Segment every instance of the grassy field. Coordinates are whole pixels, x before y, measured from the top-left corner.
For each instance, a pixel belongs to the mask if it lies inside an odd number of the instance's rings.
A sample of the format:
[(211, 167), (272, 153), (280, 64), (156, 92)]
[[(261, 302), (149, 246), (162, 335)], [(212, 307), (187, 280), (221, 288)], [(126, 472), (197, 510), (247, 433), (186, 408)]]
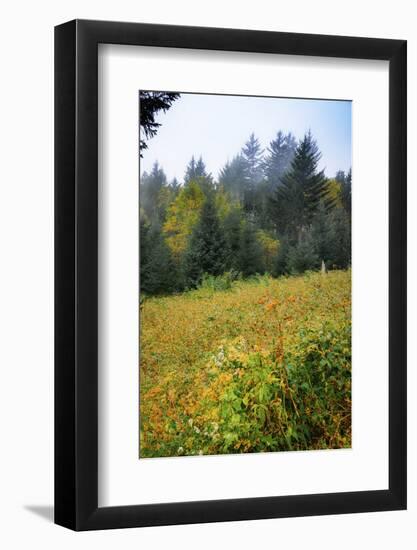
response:
[(141, 305), (140, 404), (140, 456), (145, 457), (340, 448), (351, 447), (351, 271), (332, 271), (327, 274), (313, 273), (276, 279), (266, 276), (244, 281), (235, 281), (228, 290), (216, 290), (209, 286), (176, 296), (147, 298)]

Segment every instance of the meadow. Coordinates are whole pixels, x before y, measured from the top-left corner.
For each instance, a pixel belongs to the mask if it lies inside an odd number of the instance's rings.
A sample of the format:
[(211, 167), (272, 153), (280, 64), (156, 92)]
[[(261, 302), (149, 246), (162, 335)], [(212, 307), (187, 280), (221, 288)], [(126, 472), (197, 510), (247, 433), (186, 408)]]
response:
[(147, 297), (140, 304), (140, 458), (155, 457), (347, 448), (351, 445), (351, 270), (334, 270), (327, 273), (314, 272), (274, 278), (266, 274), (233, 281), (227, 275), (205, 278), (199, 288), (178, 294)]

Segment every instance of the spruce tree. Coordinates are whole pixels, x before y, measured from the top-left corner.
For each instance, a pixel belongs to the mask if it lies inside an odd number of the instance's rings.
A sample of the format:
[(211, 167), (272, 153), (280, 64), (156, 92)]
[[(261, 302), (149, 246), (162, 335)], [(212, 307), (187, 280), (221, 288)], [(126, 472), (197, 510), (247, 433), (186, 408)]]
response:
[(223, 222), (225, 238), (226, 236), (228, 254), (227, 259), (226, 266), (228, 270), (234, 270), (239, 271), (240, 265), (240, 259), (239, 259), (241, 243), (242, 223), (242, 214), (241, 210), (237, 208), (233, 208), (226, 217)]
[(280, 276), (288, 274), (288, 260), (289, 248), (290, 250), (288, 239), (284, 235), (280, 240), (278, 251), (275, 261), (274, 272), (272, 273), (276, 276)]
[(352, 177), (352, 173), (351, 168), (346, 175), (343, 171), (339, 171), (336, 175), (336, 179), (340, 182), (341, 186), (341, 196), (342, 204), (345, 210), (350, 217), (351, 215), (351, 195)]
[(295, 137), (289, 132), (286, 136), (282, 131), (278, 131), (276, 138), (270, 142), (270, 144), (267, 150), (267, 155), (263, 164), (265, 176), (268, 182), (270, 189), (274, 189), (280, 182), (280, 179), (289, 168), (294, 156), (297, 145)]
[(299, 143), (289, 170), (281, 179), (281, 184), (277, 187), (271, 202), (275, 224), (280, 234), (287, 234), (293, 241), (300, 240), (302, 233), (310, 227), (313, 218), (322, 199), (325, 200), (327, 192), (327, 180), (323, 171), (318, 171), (318, 165), (321, 155), (316, 142), (309, 131)]
[(179, 191), (181, 186), (180, 185), (176, 177), (174, 177), (170, 183), (169, 186), (172, 191), (174, 193), (175, 197)]
[(343, 208), (339, 208), (332, 211), (331, 219), (333, 235), (333, 243), (332, 258), (330, 267), (342, 269), (347, 269), (351, 264), (351, 223), (349, 215)]
[(219, 184), (227, 191), (234, 200), (242, 201), (244, 196), (245, 188), (246, 168), (246, 164), (243, 156), (240, 154), (236, 156), (221, 169), (218, 179)]
[(142, 153), (148, 147), (146, 141), (154, 137), (162, 123), (156, 122), (155, 118), (156, 114), (160, 111), (166, 112), (171, 107), (172, 103), (180, 97), (179, 93), (144, 91), (140, 91), (139, 95), (140, 125), (140, 131), (141, 135), (140, 140), (140, 156), (143, 156)]
[(205, 164), (201, 155), (196, 162), (194, 154), (191, 159), (186, 168), (186, 171), (184, 177), (184, 184), (186, 185), (191, 181), (195, 181), (201, 178), (211, 178), (211, 174), (207, 173)]
[(194, 155), (193, 155), (191, 159), (186, 168), (186, 171), (184, 177), (184, 183), (185, 185), (190, 181), (195, 179), (196, 175), (196, 163)]
[(187, 166), (184, 178), (184, 185), (187, 186), (192, 182), (197, 183), (207, 196), (213, 189), (213, 178), (211, 173), (207, 173), (206, 167), (201, 155), (197, 161), (195, 159), (193, 155), (191, 159)]
[(246, 178), (249, 183), (254, 184), (258, 183), (262, 178), (262, 159), (263, 151), (258, 139), (255, 137), (254, 133), (252, 133), (242, 149), (241, 154), (243, 158), (246, 165)]
[(298, 241), (298, 242), (289, 248), (287, 258), (287, 264), (286, 268), (288, 273), (295, 274), (303, 273), (308, 270), (317, 270), (320, 266), (320, 260), (314, 250), (314, 245), (311, 233), (305, 233)]
[(140, 251), (140, 285), (141, 291), (147, 294), (168, 294), (177, 289), (177, 276), (176, 267), (171, 255), (170, 251), (163, 237), (159, 226), (154, 226), (143, 231), (143, 227), (141, 224), (141, 231), (140, 240), (141, 244)]
[(150, 246), (149, 239), (149, 232), (150, 228), (149, 224), (145, 221), (144, 216), (140, 216), (139, 246), (140, 245), (139, 259), (140, 275), (140, 281), (141, 291), (143, 290), (142, 283), (146, 281), (146, 265), (149, 259)]
[(245, 278), (246, 277), (264, 272), (262, 249), (256, 235), (256, 231), (254, 225), (251, 221), (247, 220), (244, 225), (241, 235), (239, 255), (239, 270)]
[(165, 214), (164, 209), (159, 203), (159, 196), (162, 190), (167, 187), (167, 179), (164, 171), (157, 161), (155, 161), (151, 171), (149, 174), (144, 172), (140, 180), (140, 204), (144, 211), (150, 223), (160, 224), (163, 220)]
[(192, 232), (185, 258), (185, 274), (188, 287), (195, 287), (199, 285), (205, 273), (212, 275), (221, 275), (225, 270), (228, 254), (226, 240), (216, 210), (212, 197), (208, 197), (205, 201), (202, 207), (199, 220)]
[(324, 204), (320, 203), (316, 214), (313, 220), (311, 234), (313, 248), (320, 261), (324, 261), (326, 268), (329, 268), (333, 262), (333, 258), (335, 250), (335, 228), (332, 222), (332, 216), (328, 213)]
[(244, 164), (244, 208), (247, 213), (251, 214), (253, 219), (256, 214), (256, 189), (263, 178), (263, 151), (258, 139), (255, 137), (254, 133), (252, 133), (242, 149), (241, 154)]
[(200, 156), (197, 162), (195, 167), (196, 177), (207, 177), (206, 167), (204, 162), (203, 161), (202, 156)]

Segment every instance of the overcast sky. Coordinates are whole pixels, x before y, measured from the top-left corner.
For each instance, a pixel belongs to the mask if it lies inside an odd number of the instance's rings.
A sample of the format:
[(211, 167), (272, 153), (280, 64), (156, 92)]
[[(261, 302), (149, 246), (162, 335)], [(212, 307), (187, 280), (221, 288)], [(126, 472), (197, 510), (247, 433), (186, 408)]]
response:
[(264, 149), (268, 146), (270, 141), (275, 138), (277, 131), (281, 130), (286, 133), (290, 131), (299, 139), (310, 129), (322, 153), (320, 168), (325, 170), (326, 176), (333, 177), (338, 169), (346, 171), (351, 167), (351, 102), (345, 101), (250, 97), (219, 95), (182, 94), (166, 113), (160, 113), (157, 118), (161, 125), (156, 136), (147, 142), (148, 149), (144, 150), (140, 166), (141, 172), (151, 170), (153, 163), (157, 160), (163, 168), (169, 180), (175, 177), (182, 182), (186, 167), (193, 154), (197, 159), (201, 154), (208, 170), (216, 179), (221, 168), (238, 153), (253, 131)]

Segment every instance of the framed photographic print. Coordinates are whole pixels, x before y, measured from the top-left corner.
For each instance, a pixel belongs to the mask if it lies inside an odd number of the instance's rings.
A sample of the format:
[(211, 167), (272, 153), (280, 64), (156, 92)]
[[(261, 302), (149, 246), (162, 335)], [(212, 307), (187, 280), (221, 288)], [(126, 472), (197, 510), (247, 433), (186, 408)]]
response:
[(55, 386), (55, 522), (75, 530), (84, 530), (392, 510), (406, 508), (406, 41), (394, 40), (76, 20), (55, 27), (55, 237), (56, 277)]

